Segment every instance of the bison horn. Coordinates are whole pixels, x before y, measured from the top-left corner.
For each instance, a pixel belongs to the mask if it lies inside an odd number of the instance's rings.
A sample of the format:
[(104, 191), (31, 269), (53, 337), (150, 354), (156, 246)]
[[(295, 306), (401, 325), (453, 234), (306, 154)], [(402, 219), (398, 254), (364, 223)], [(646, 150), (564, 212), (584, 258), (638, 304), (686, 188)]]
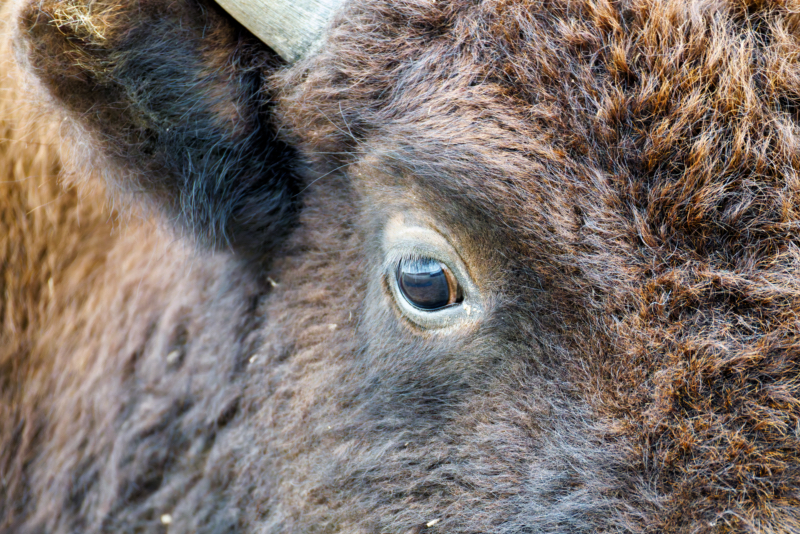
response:
[(289, 63), (293, 63), (314, 49), (321, 38), (324, 30), (336, 10), (345, 0), (216, 0), (221, 7)]

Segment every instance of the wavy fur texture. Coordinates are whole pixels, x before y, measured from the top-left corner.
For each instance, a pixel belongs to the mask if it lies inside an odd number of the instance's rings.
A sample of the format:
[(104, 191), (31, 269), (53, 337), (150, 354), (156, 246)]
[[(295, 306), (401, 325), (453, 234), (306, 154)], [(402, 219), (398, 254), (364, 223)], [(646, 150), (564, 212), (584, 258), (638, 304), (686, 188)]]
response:
[[(7, 532), (362, 532), (635, 533), (800, 532), (800, 250), (798, 240), (800, 193), (800, 3), (786, 1), (570, 0), (351, 0), (332, 25), (320, 52), (288, 67), (209, 2), (55, 0), (16, 2), (5, 6), (0, 161), (8, 171), (0, 183), (0, 303), (0, 530)], [(403, 318), (385, 288), (381, 241), (386, 222), (398, 213), (418, 213), (451, 241), (492, 306), (475, 328), (442, 334), (420, 331)], [(102, 199), (106, 188), (126, 216), (120, 224)], [(53, 185), (59, 174), (71, 187)]]

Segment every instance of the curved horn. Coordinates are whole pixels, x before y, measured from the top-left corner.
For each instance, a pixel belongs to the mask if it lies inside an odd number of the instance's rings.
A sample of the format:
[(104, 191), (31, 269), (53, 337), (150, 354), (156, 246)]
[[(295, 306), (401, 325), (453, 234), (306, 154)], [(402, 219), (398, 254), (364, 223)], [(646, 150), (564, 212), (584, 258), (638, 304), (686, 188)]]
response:
[(308, 53), (321, 38), (322, 33), (334, 12), (345, 0), (216, 0), (218, 4), (239, 22), (288, 62), (293, 63)]

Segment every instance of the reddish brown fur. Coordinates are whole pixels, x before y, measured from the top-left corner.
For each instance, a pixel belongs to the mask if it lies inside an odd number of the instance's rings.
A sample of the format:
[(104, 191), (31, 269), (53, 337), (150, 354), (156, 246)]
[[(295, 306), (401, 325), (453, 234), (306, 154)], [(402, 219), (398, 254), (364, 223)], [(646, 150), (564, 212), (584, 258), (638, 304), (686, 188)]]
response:
[[(157, 532), (162, 514), (172, 514), (171, 532), (283, 531), (366, 532), (800, 532), (800, 373), (798, 256), (800, 47), (800, 3), (671, 0), (447, 2), (355, 0), (336, 21), (321, 53), (291, 67), (278, 67), (275, 58), (210, 5), (145, 2), (107, 4), (59, 1), (5, 7), (21, 34), (12, 34), (25, 74), (4, 66), (1, 160), (12, 172), (2, 187), (0, 268), (4, 309), (0, 342), (0, 431), (1, 528), (15, 532)], [(480, 323), (455, 335), (430, 334), (408, 324), (384, 290), (380, 235), (395, 213), (415, 214), (433, 224), (457, 249), (492, 306)], [(269, 148), (270, 188), (290, 191), (262, 214), (264, 184), (241, 170), (231, 182), (257, 185), (219, 191), (206, 200), (234, 217), (207, 218), (203, 200), (187, 201), (187, 186), (215, 173), (184, 174), (185, 161), (158, 156), (167, 132), (188, 122), (231, 142)], [(173, 109), (133, 92), (121, 66), (153, 43), (126, 40), (156, 15), (186, 31), (187, 105)], [(115, 227), (99, 183), (111, 184), (117, 197), (157, 209)], [(63, 161), (83, 182), (63, 192), (53, 184)], [(31, 112), (30, 86), (49, 104), (44, 118)], [(179, 221), (175, 235), (160, 230), (162, 213)], [(251, 74), (264, 82), (257, 96), (247, 92)], [(250, 153), (223, 152), (233, 168)], [(208, 250), (222, 232), (233, 246)], [(297, 220), (292, 216), (298, 191), (304, 196)], [(190, 149), (202, 135), (178, 137)]]

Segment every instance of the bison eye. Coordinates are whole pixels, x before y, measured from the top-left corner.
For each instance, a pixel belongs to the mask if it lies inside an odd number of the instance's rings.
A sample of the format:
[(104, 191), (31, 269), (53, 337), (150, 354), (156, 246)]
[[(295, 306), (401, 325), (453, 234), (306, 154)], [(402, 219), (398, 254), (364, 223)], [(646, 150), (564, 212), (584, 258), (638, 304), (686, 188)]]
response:
[(380, 282), (385, 295), (390, 298), (394, 309), (416, 333), (424, 335), (454, 335), (464, 327), (480, 324), (485, 316), (488, 302), (486, 291), (476, 284), (461, 254), (433, 225), (420, 224), (416, 215), (410, 212), (398, 213), (386, 222), (383, 232), (383, 259), (380, 277), (373, 279)]
[(403, 297), (413, 306), (421, 310), (428, 311), (437, 310), (456, 303), (461, 300), (460, 288), (452, 272), (442, 263), (431, 258), (421, 258), (417, 259), (404, 259), (399, 262), (397, 269), (397, 283)]

